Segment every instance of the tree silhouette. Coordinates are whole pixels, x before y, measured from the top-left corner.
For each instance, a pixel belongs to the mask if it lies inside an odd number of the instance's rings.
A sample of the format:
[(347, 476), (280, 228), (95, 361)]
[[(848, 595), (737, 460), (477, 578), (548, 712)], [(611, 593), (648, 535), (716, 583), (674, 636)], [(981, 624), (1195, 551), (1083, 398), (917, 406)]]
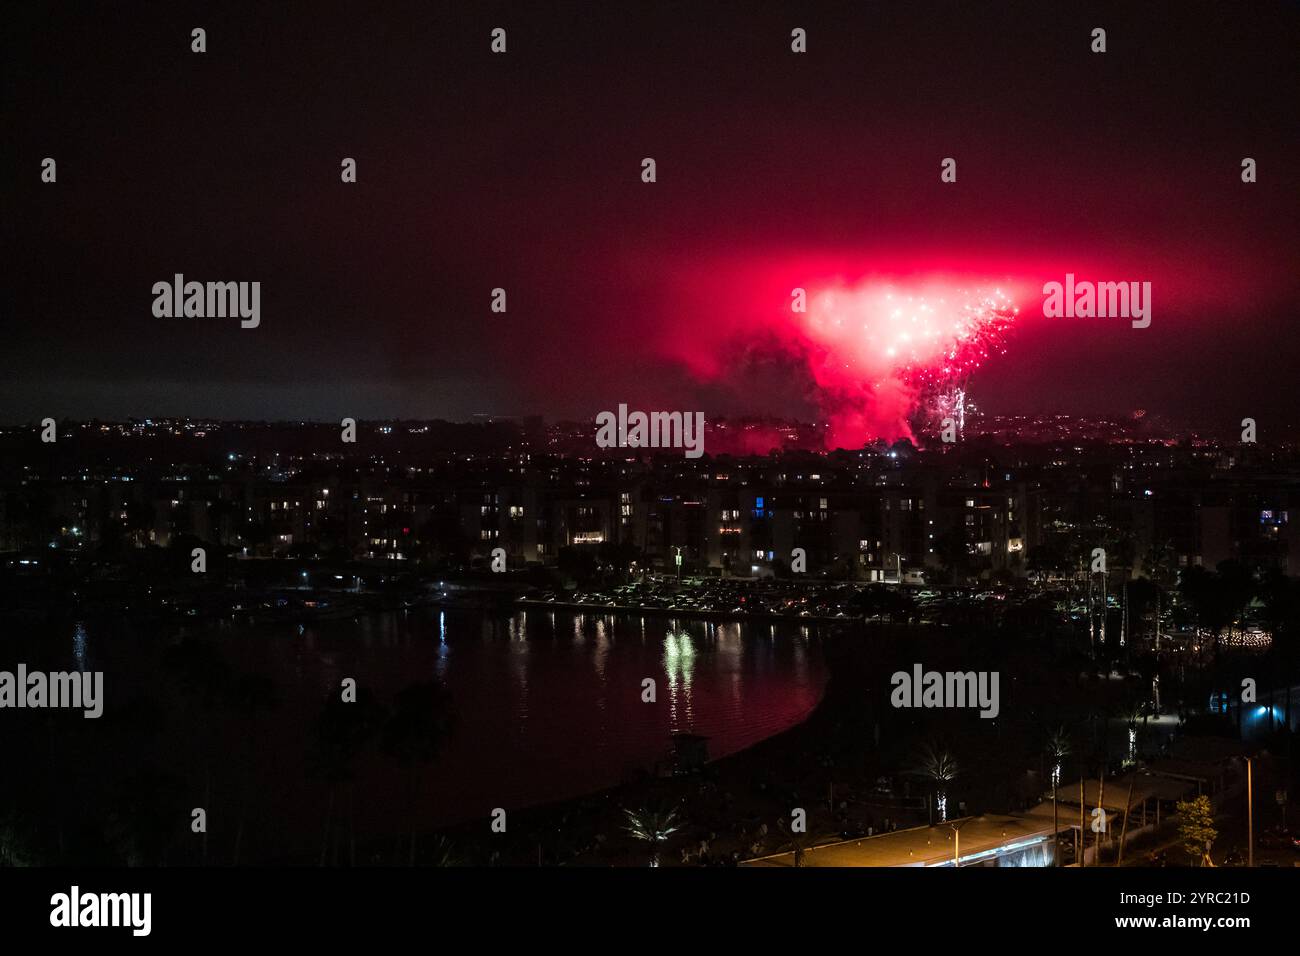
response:
[(1046, 751), (1052, 763), (1051, 776), (1054, 788), (1059, 785), (1063, 761), (1071, 752), (1070, 737), (1062, 725), (1051, 733), (1047, 740)]
[(381, 748), (407, 773), (410, 808), (410, 830), (408, 863), (414, 866), (416, 845), (417, 808), (421, 771), (436, 759), (452, 729), (452, 720), (450, 696), (440, 682), (433, 680), (410, 685), (397, 694), (392, 713), (383, 730)]
[(279, 699), (275, 682), (261, 674), (238, 674), (231, 683), (230, 699), (244, 719), (243, 735), (245, 747), (243, 758), (244, 777), (232, 856), (234, 865), (239, 865), (249, 802), (255, 790), (252, 769), (256, 763), (258, 736), (256, 730), (259, 718), (279, 705)]
[(309, 764), (314, 775), (325, 780), (328, 794), (319, 865), (323, 866), (330, 860), (337, 792), (340, 786), (346, 783), (348, 787), (349, 862), (355, 866), (355, 840), (353, 811), (355, 802), (355, 763), (359, 755), (383, 727), (386, 716), (385, 711), (367, 687), (358, 688), (355, 702), (344, 702), (339, 692), (331, 692), (315, 722), (313, 729), (313, 745), (309, 758)]
[(1263, 605), (1264, 619), (1272, 636), (1269, 654), (1271, 661), (1270, 672), (1274, 675), (1273, 684), (1280, 678), (1285, 686), (1285, 727), (1291, 727), (1291, 687), (1300, 668), (1300, 582), (1275, 571), (1265, 576), (1258, 591)]
[(658, 867), (660, 858), (660, 845), (666, 842), (671, 835), (680, 829), (677, 818), (678, 809), (674, 808), (666, 811), (657, 808), (651, 809), (644, 808), (637, 811), (623, 810), (628, 822), (626, 829), (634, 838), (650, 843), (652, 849), (651, 866)]
[(942, 823), (947, 820), (947, 785), (961, 773), (960, 768), (950, 751), (938, 745), (928, 743), (921, 746), (917, 766), (910, 772), (931, 781), (937, 799)]
[[(216, 769), (216, 756), (218, 719), (220, 711), (230, 703), (234, 676), (229, 664), (219, 648), (211, 642), (190, 638), (165, 648), (162, 657), (163, 668), (173, 676), (175, 689), (179, 691), (189, 727), (194, 729), (204, 769), (204, 781), (201, 806), (210, 810), (212, 806)], [(205, 866), (208, 861), (209, 836), (205, 829), (201, 841), (201, 861)]]

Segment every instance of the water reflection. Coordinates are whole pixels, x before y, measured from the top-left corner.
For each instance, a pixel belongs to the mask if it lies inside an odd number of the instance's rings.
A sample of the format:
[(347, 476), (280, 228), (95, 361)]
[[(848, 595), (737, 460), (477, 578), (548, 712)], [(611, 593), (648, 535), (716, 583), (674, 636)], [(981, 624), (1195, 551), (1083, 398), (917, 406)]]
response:
[[(354, 677), (385, 706), (405, 687), (435, 673), (449, 690), (455, 717), (453, 732), (437, 759), (421, 827), (463, 821), (483, 813), (483, 807), (518, 808), (590, 792), (667, 768), (674, 731), (707, 736), (709, 757), (720, 758), (788, 728), (811, 712), (826, 681), (815, 635), (797, 627), (690, 621), (638, 616), (582, 615), (546, 610), (495, 614), (450, 608), (316, 622), (251, 627), (223, 625), (213, 635), (233, 670), (267, 676), (276, 686), (281, 705), (274, 713), (232, 723), (231, 754), (244, 755), (247, 733), (255, 734), (265, 766), (302, 766), (324, 698), (336, 693), (343, 677)], [(114, 681), (146, 680), (126, 642), (96, 640), (94, 659), (87, 648), (100, 634), (93, 625), (73, 633), (73, 650), (79, 667), (113, 665)], [(407, 794), (407, 780), (381, 754), (364, 765), (375, 828), (406, 807), (389, 804)], [(301, 806), (319, 797), (319, 781), (305, 774), (264, 789), (273, 819), (298, 821)], [(659, 688), (658, 704), (643, 703), (640, 690), (647, 677)], [(182, 741), (196, 730), (179, 724), (170, 730)], [(305, 844), (320, 836), (303, 832)]]
[(86, 671), (87, 657), (87, 636), (84, 622), (79, 621), (74, 625), (73, 640), (73, 657), (77, 671), (82, 672)]
[(675, 633), (671, 630), (665, 635), (663, 661), (668, 682), (671, 725), (674, 732), (693, 730), (693, 713), (692, 686), (695, 658), (695, 649), (690, 634), (684, 630)]
[(598, 620), (595, 629), (595, 651), (593, 657), (593, 666), (603, 688), (606, 682), (605, 677), (607, 659), (610, 652), (611, 638), (614, 628), (614, 624), (612, 620), (607, 624), (605, 620)]
[(447, 642), (446, 610), (439, 610), (438, 615), (438, 636), (437, 655), (434, 668), (436, 676), (440, 679), (445, 679), (446, 674), (449, 663), (450, 648)]

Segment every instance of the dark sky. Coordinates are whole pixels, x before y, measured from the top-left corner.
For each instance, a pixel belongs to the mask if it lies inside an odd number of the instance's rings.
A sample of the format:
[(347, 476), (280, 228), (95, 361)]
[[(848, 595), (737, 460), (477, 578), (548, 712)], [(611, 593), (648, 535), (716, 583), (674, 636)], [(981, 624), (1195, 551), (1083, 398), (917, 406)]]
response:
[[(836, 275), (972, 273), (1030, 289), (1006, 353), (976, 373), (970, 392), (989, 411), (1113, 412), (1142, 407), (1186, 418), (1298, 416), (1296, 303), (1300, 288), (1299, 9), (1295, 3), (1150, 4), (960, 3), (695, 3), (360, 4), (56, 4), (7, 11), (3, 65), (5, 294), (0, 421), (183, 414), (272, 419), (537, 413), (584, 418), (626, 400), (668, 408), (809, 415), (817, 410), (800, 364), (766, 356), (743, 332), (792, 287)], [(1096, 279), (1153, 281), (1153, 326), (1140, 332), (1117, 320), (1049, 320), (1041, 317), (1041, 283), (1070, 271)], [(151, 286), (179, 271), (191, 279), (261, 281), (262, 327), (243, 331), (233, 319), (155, 319)], [(703, 349), (725, 370), (701, 382), (682, 360)], [(488, 32), (507, 28), (509, 53), (492, 55)], [(808, 30), (808, 54), (789, 52), (791, 28)], [(939, 182), (939, 161), (957, 158), (958, 183)], [(343, 156), (357, 158), (358, 184), (339, 181)], [(43, 157), (58, 160), (58, 184), (39, 182)], [(208, 53), (190, 53), (190, 29), (207, 29)], [(1092, 27), (1107, 29), (1108, 53), (1089, 52)], [(1244, 156), (1258, 160), (1259, 183), (1239, 181)], [(508, 313), (488, 310), (495, 286), (508, 289)], [(655, 157), (659, 182), (640, 182), (640, 161)]]

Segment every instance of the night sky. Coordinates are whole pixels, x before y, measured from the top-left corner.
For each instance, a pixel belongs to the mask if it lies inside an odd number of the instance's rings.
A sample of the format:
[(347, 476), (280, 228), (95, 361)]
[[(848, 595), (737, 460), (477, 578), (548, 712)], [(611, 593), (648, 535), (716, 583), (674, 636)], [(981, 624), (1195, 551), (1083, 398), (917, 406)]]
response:
[[(945, 3), (766, 4), (424, 3), (27, 5), (6, 13), (3, 66), (5, 268), (0, 423), (42, 418), (195, 415), (258, 419), (539, 414), (585, 418), (618, 405), (811, 417), (818, 411), (806, 371), (756, 331), (796, 286), (836, 276), (974, 274), (1027, 291), (1006, 352), (975, 373), (970, 392), (984, 410), (1098, 413), (1144, 408), (1187, 420), (1298, 417), (1300, 193), (1300, 7), (1292, 3), (1153, 4)], [(1043, 319), (1040, 286), (1071, 271), (1085, 278), (1153, 282), (1153, 325), (1136, 331), (1124, 320)], [(188, 279), (262, 282), (262, 327), (243, 331), (236, 319), (155, 319), (151, 286), (180, 272)], [(791, 28), (808, 30), (808, 54), (790, 53)], [(358, 160), (358, 184), (340, 183), (342, 158)], [(958, 182), (940, 183), (940, 160), (957, 158)], [(1241, 158), (1257, 159), (1259, 182), (1241, 183)], [(490, 53), (489, 32), (508, 30), (508, 53)], [(58, 160), (58, 183), (39, 181), (44, 156)], [(490, 312), (491, 289), (507, 289), (509, 312)], [(1106, 28), (1108, 53), (1090, 53), (1090, 31)], [(207, 29), (207, 53), (190, 52), (191, 28)], [(658, 182), (641, 182), (642, 158), (656, 158)]]

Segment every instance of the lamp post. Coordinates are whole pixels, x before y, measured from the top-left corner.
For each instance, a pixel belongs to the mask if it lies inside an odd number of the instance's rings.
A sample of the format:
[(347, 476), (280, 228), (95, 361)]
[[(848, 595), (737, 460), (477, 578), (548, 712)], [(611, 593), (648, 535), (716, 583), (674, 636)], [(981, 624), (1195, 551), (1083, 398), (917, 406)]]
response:
[(1248, 867), (1253, 867), (1253, 788), (1252, 759), (1247, 756), (1247, 806), (1248, 828)]
[(959, 868), (960, 854), (960, 826), (968, 821), (963, 820), (948, 823), (954, 834), (954, 852), (953, 865), (955, 869)]
[(676, 555), (675, 556), (675, 562), (677, 570), (677, 576), (680, 584), (683, 560), (682, 553), (683, 548), (679, 546), (675, 546)]
[(1053, 815), (1053, 843), (1052, 864), (1054, 867), (1059, 866), (1059, 830), (1057, 797), (1058, 791), (1058, 777), (1054, 767), (1053, 774), (1053, 786), (1052, 793)]

